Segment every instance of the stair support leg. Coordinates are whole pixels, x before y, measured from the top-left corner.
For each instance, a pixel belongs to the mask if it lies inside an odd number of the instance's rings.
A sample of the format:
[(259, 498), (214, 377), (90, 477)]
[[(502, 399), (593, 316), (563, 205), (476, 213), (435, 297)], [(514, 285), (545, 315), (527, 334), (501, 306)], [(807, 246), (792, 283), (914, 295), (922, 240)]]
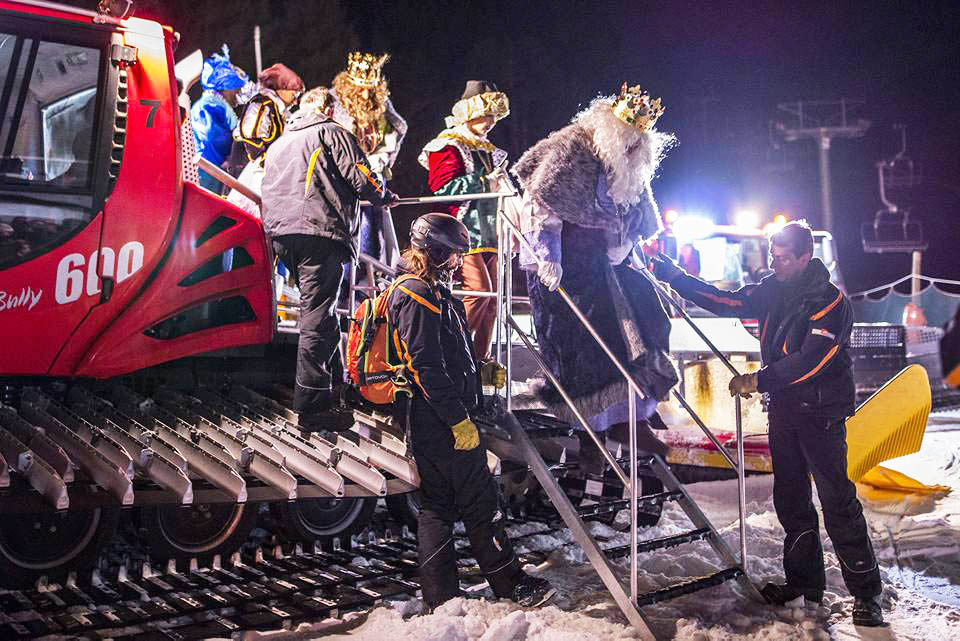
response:
[(520, 450), (531, 469), (563, 520), (584, 552), (602, 581), (629, 622), (639, 633), (643, 641), (657, 641), (646, 619), (636, 606), (633, 597), (627, 594), (606, 557), (589, 532), (570, 501), (559, 485), (545, 462), (512, 412), (506, 412), (499, 419), (500, 426), (509, 432), (514, 443)]

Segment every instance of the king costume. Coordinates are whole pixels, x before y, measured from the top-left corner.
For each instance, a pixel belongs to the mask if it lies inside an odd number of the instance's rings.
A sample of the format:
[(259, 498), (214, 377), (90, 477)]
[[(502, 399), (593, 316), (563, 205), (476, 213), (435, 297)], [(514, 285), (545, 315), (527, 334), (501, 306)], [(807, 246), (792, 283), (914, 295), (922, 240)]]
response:
[[(507, 153), (490, 142), (485, 134), (479, 135), (472, 130), (469, 122), (490, 116), (494, 124), (509, 115), (509, 100), (492, 82), (472, 80), (467, 82), (462, 98), (454, 104), (450, 115), (445, 120), (446, 128), (425, 145), (417, 160), (428, 172), (428, 188), (436, 195), (461, 195), (492, 191), (490, 177), (495, 170), (505, 164)], [(463, 256), (463, 267), (457, 275), (465, 289), (482, 292), (496, 292), (497, 204), (495, 199), (451, 203), (446, 211), (462, 221), (469, 232), (470, 250)], [(496, 314), (496, 298), (465, 295), (464, 300), (469, 330), (477, 357), (482, 361), (489, 359)]]
[[(378, 56), (370, 53), (353, 52), (348, 55), (347, 67), (334, 78), (331, 94), (334, 99), (333, 119), (353, 134), (366, 156), (371, 170), (386, 184), (392, 177), (392, 168), (408, 129), (407, 123), (394, 107), (382, 68), (390, 59), (389, 53)], [(393, 227), (389, 209), (384, 207), (366, 206), (361, 208), (359, 247), (361, 252), (392, 264), (399, 258), (390, 254), (394, 248), (383, 242), (386, 224)]]
[[(654, 408), (679, 380), (669, 354), (670, 321), (654, 288), (634, 265), (633, 248), (657, 235), (663, 227), (650, 183), (674, 136), (656, 131), (652, 126), (664, 109), (637, 88), (624, 85), (619, 96), (597, 98), (568, 125), (536, 144), (521, 157), (512, 171), (525, 190), (519, 227), (534, 251), (521, 250), (520, 264), (527, 272), (527, 282), (536, 334), (547, 364), (595, 430), (603, 431), (627, 421), (627, 385), (619, 371), (555, 290), (561, 284), (642, 389), (646, 398), (638, 412), (653, 427), (665, 428)], [(576, 425), (576, 419), (555, 388), (546, 381), (534, 381), (531, 391), (558, 417)], [(663, 454), (662, 444), (648, 432), (647, 447)]]

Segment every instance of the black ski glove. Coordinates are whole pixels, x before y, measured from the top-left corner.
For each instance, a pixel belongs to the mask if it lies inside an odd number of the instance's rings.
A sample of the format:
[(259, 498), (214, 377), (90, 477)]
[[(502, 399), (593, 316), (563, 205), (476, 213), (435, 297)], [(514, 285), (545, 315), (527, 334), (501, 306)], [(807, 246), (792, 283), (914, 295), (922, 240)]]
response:
[(683, 269), (673, 260), (667, 256), (661, 253), (651, 258), (652, 270), (655, 277), (662, 282), (670, 283), (675, 278), (679, 275), (685, 273)]

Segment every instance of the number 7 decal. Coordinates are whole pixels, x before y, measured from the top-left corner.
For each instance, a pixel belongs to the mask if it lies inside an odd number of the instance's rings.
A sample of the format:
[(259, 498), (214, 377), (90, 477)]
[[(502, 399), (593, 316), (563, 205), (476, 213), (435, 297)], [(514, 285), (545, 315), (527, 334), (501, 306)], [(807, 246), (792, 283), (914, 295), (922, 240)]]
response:
[(146, 121), (146, 128), (153, 128), (156, 114), (161, 104), (161, 100), (156, 100), (140, 99), (140, 104), (144, 106), (148, 106), (151, 108)]

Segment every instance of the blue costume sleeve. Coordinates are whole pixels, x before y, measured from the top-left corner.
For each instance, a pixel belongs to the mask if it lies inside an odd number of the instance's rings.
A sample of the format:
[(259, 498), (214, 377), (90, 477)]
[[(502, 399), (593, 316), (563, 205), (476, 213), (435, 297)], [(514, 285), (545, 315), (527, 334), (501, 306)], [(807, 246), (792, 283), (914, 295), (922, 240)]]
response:
[(232, 132), (238, 123), (238, 119), (234, 111), (219, 94), (207, 92), (191, 107), (191, 119), (198, 152), (206, 159), (219, 167), (225, 160), (229, 154), (233, 143)]

